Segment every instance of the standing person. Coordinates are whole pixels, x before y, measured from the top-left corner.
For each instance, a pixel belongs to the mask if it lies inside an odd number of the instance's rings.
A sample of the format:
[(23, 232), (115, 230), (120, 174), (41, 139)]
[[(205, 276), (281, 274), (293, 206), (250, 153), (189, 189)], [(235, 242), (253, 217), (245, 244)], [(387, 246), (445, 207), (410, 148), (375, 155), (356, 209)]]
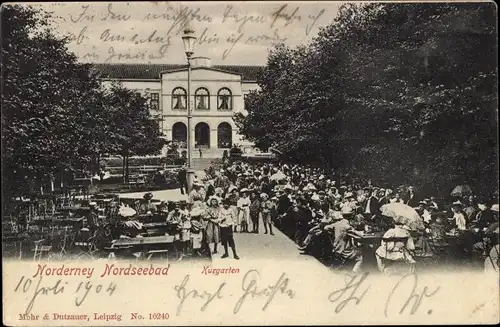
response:
[(419, 202), (414, 191), (414, 190), (413, 186), (409, 186), (408, 189), (406, 196), (403, 202), (411, 207), (417, 207)]
[(244, 188), (239, 192), (243, 195), (237, 200), (238, 216), (238, 222), (240, 222), (241, 226), (241, 231), (249, 233), (248, 229), (250, 218), (250, 208), (249, 208), (251, 203), (249, 198), (248, 195), (248, 189)]
[(179, 171), (178, 173), (177, 180), (178, 178), (179, 188), (180, 190), (182, 195), (183, 195), (188, 192), (187, 185), (187, 171), (184, 165)]
[(220, 225), (221, 241), (225, 252), (221, 258), (228, 258), (228, 244), (231, 248), (233, 253), (234, 258), (238, 260), (239, 258), (237, 254), (233, 234), (233, 227), (236, 221), (235, 212), (230, 206), (230, 202), (227, 198), (223, 202), (223, 207), (219, 210), (218, 219), (219, 227)]
[(192, 210), (202, 205), (202, 204), (205, 199), (205, 193), (203, 189), (203, 185), (200, 183), (197, 182), (193, 183), (193, 190), (190, 192), (189, 197), (189, 203), (191, 206), (191, 210)]
[(237, 205), (239, 197), (238, 195), (237, 188), (231, 185), (225, 198), (229, 200), (230, 208), (234, 211), (235, 217), (234, 232), (237, 232), (237, 228), (240, 224)]
[(252, 221), (252, 233), (254, 233), (258, 234), (259, 232), (259, 220), (260, 208), (261, 204), (260, 203), (259, 198), (255, 193), (251, 193), (250, 195), (250, 199), (251, 203), (249, 209), (250, 213), (250, 217)]
[(219, 218), (220, 203), (219, 199), (214, 196), (208, 199), (208, 207), (205, 213), (205, 225), (206, 241), (209, 245), (213, 243), (213, 254), (217, 254), (217, 246), (220, 241), (220, 228), (217, 222), (218, 216)]
[(372, 217), (379, 214), (380, 204), (378, 197), (378, 190), (374, 189), (371, 195), (366, 202), (365, 213), (367, 216), (367, 218)]
[(181, 220), (179, 224), (180, 234), (180, 240), (181, 244), (180, 255), (178, 259), (178, 260), (182, 260), (183, 258), (188, 252), (189, 247), (190, 243), (190, 236), (191, 238), (190, 231), (191, 227), (192, 227), (189, 215), (181, 215)]
[(214, 181), (214, 184), (215, 188), (219, 188), (223, 190), (225, 192), (229, 188), (230, 184), (229, 178), (225, 175), (224, 174), (224, 170), (220, 170), (220, 171), (216, 173), (216, 177)]
[(199, 149), (199, 155), (201, 159), (203, 157), (202, 153), (202, 149), (201, 146), (197, 149)]
[(269, 227), (270, 235), (274, 235), (273, 231), (272, 230), (272, 211), (274, 204), (269, 200), (269, 196), (265, 193), (262, 193), (261, 196), (262, 203), (261, 204), (261, 212), (264, 226), (265, 230), (264, 234), (268, 234), (268, 228), (266, 227)]

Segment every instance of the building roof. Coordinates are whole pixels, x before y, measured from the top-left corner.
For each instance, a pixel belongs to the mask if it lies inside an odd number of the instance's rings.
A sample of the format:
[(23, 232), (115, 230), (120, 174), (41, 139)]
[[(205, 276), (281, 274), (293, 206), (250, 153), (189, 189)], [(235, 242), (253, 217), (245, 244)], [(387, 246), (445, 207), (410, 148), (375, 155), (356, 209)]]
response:
[[(160, 79), (160, 73), (164, 71), (172, 71), (182, 69), (186, 67), (185, 65), (173, 64), (116, 64), (94, 63), (93, 65), (101, 74), (101, 78), (126, 79)], [(210, 67), (218, 70), (240, 74), (242, 81), (256, 81), (264, 68), (263, 66), (237, 65), (213, 65)]]

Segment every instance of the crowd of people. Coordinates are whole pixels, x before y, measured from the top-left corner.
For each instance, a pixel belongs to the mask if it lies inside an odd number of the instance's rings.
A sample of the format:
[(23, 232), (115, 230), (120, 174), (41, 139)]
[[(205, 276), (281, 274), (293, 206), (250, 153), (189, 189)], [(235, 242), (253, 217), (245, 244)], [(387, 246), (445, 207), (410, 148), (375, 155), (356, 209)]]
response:
[[(388, 263), (395, 261), (403, 261), (414, 267), (416, 256), (433, 256), (433, 246), (444, 240), (445, 235), (453, 235), (459, 240), (457, 256), (486, 255), (493, 259), (494, 267), (498, 267), (498, 199), (480, 199), (468, 194), (455, 197), (453, 203), (446, 204), (432, 196), (426, 197), (420, 196), (412, 186), (392, 188), (374, 186), (370, 181), (365, 182), (345, 180), (320, 169), (306, 166), (271, 163), (252, 163), (236, 161), (226, 163), (217, 169), (208, 171), (205, 181), (196, 181), (189, 195), (188, 209), (202, 217), (202, 225), (213, 253), (217, 253), (218, 243), (222, 243), (224, 250), (223, 258), (228, 256), (228, 245), (233, 249), (233, 255), (237, 258), (233, 233), (262, 233), (261, 222), (265, 234), (274, 235), (273, 228), (277, 227), (296, 242), (301, 252), (319, 257), (330, 257), (342, 263), (354, 262), (353, 271), (358, 272), (362, 267), (364, 253), (361, 244), (355, 242), (352, 236), (383, 232), (382, 240), (375, 252), (379, 269), (383, 271)], [(416, 228), (383, 214), (380, 207), (392, 203), (400, 203), (415, 209), (422, 223)]]
[[(355, 273), (360, 272), (367, 257), (367, 245), (359, 241), (363, 236), (377, 234), (382, 235), (371, 251), (379, 269), (383, 271), (394, 263), (403, 263), (413, 270), (419, 258), (434, 257), (444, 248), (452, 249), (450, 254), (460, 260), (486, 258), (485, 267), (498, 269), (498, 215), (499, 207), (497, 198), (479, 198), (468, 192), (444, 200), (431, 196), (423, 197), (412, 186), (388, 187), (377, 187), (370, 181), (352, 180), (320, 169), (307, 166), (272, 163), (254, 163), (239, 161), (225, 161), (223, 165), (207, 170), (204, 180), (196, 179), (186, 201), (153, 203), (151, 192), (145, 195), (143, 201), (136, 203), (134, 208), (139, 214), (159, 217), (170, 226), (180, 258), (187, 251), (194, 238), (213, 255), (218, 254), (222, 245), (222, 258), (228, 258), (230, 248), (234, 259), (239, 259), (233, 233), (268, 234), (270, 238), (275, 235), (276, 227), (297, 243), (298, 251), (350, 269)], [(131, 233), (123, 220), (118, 220), (119, 232), (112, 237), (133, 237), (140, 232), (141, 226)], [(412, 221), (389, 213), (391, 208), (404, 210), (415, 215)], [(180, 174), (180, 192), (186, 191), (185, 174)]]

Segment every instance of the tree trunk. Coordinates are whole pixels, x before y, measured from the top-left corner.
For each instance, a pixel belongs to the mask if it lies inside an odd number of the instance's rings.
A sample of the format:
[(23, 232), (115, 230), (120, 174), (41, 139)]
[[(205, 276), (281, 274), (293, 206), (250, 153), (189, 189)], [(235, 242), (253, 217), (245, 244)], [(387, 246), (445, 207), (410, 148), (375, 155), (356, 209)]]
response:
[(126, 181), (126, 156), (124, 155), (122, 157), (123, 161), (122, 172), (123, 182), (125, 185)]
[(130, 182), (129, 181), (129, 157), (127, 154), (126, 159), (126, 169), (125, 173), (126, 177), (126, 183)]

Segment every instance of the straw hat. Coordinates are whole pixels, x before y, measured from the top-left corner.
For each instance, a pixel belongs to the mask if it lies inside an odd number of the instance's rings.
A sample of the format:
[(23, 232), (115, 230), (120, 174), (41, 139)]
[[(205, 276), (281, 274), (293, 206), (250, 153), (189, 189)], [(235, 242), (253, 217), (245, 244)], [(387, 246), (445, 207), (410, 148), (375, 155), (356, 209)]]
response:
[(499, 204), (493, 204), (491, 208), (492, 211), (499, 212)]
[(193, 209), (190, 213), (191, 217), (196, 217), (201, 215), (205, 212), (204, 211), (201, 207), (197, 207)]

